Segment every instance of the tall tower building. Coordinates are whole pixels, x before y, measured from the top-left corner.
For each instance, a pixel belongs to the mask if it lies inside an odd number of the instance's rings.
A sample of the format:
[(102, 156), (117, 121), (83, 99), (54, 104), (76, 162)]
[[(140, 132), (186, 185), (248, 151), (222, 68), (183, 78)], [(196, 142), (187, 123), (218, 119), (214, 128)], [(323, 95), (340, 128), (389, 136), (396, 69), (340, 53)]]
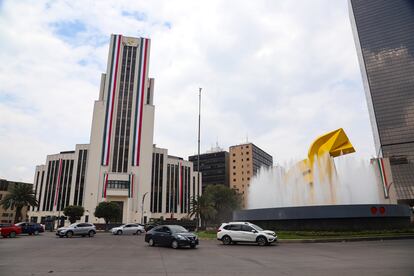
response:
[(389, 157), (398, 198), (400, 203), (414, 204), (414, 2), (410, 0), (349, 0), (349, 7), (350, 17), (355, 39), (358, 56), (367, 100), (377, 153), (381, 157)]
[(113, 201), (120, 205), (122, 212), (121, 220), (125, 222), (141, 221), (142, 215), (141, 210), (149, 210), (149, 201), (143, 201), (144, 206), (140, 206), (145, 193), (150, 193), (152, 150), (154, 122), (153, 88), (154, 80), (148, 78), (150, 45), (150, 39), (128, 37), (120, 35), (112, 35), (111, 39), (106, 73), (102, 74), (99, 100), (95, 102), (93, 115), (88, 166), (86, 177), (85, 210), (95, 223), (93, 212), (98, 202), (105, 201)]
[(111, 38), (106, 72), (101, 77), (99, 97), (94, 106), (90, 143), (77, 145), (75, 151), (67, 151), (47, 156), (46, 163), (36, 167), (34, 182), (34, 189), (40, 205), (28, 211), (31, 221), (46, 222), (62, 216), (64, 208), (69, 205), (79, 205), (84, 207), (85, 211), (82, 221), (96, 223), (103, 223), (102, 219), (94, 217), (95, 208), (100, 202), (107, 201), (118, 203), (122, 212), (114, 223), (134, 223), (163, 218), (180, 219), (189, 216), (191, 198), (201, 195), (201, 175), (193, 171), (193, 164), (180, 158), (168, 156), (168, 150), (153, 147), (154, 118), (154, 80), (148, 78), (150, 47), (150, 39), (112, 35)]

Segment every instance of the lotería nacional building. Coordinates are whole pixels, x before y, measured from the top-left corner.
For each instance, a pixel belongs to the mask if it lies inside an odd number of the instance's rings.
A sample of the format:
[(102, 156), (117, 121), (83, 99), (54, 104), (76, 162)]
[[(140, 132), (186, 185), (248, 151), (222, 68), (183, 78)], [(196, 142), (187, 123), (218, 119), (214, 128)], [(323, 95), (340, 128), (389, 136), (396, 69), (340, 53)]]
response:
[(349, 12), (356, 45), (369, 112), (373, 131), (375, 144), (378, 156), (389, 158), (399, 203), (414, 205), (414, 75), (414, 1), (406, 0), (382, 1), (376, 0), (349, 0)]
[(106, 74), (102, 74), (98, 101), (94, 105), (90, 144), (76, 145), (75, 150), (47, 156), (46, 163), (36, 167), (34, 186), (40, 205), (28, 213), (32, 221), (41, 221), (48, 216), (60, 216), (67, 205), (82, 205), (85, 209), (84, 221), (95, 223), (103, 221), (94, 217), (94, 211), (98, 203), (105, 201), (113, 201), (120, 205), (122, 212), (119, 222), (145, 222), (151, 218), (183, 218), (189, 215), (191, 197), (201, 194), (201, 176), (193, 171), (192, 163), (179, 158), (169, 157), (166, 149), (159, 149), (153, 146), (154, 120), (154, 79), (148, 78), (150, 50), (150, 39), (130, 37), (119, 35), (111, 35)]

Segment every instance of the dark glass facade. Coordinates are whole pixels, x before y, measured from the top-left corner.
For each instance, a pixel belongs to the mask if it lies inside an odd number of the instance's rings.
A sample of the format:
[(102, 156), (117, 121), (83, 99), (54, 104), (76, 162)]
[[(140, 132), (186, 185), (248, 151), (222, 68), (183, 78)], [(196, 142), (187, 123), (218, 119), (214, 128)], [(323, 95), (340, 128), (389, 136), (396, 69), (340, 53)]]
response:
[(258, 147), (256, 145), (252, 144), (252, 148), (253, 154), (252, 153), (253, 169), (253, 175), (257, 175), (256, 174), (261, 167), (272, 167), (273, 165), (273, 157), (269, 154), (264, 151)]
[[(222, 185), (229, 186), (229, 170), (228, 166), (229, 160), (229, 153), (226, 151), (221, 151), (219, 152), (214, 152), (210, 153), (200, 154), (200, 171), (202, 174), (202, 183), (203, 189), (208, 185), (220, 184)], [(197, 154), (192, 156), (189, 156), (188, 160), (193, 163), (194, 171), (199, 171), (198, 166), (198, 158)]]
[(399, 201), (414, 204), (414, 0), (350, 0), (350, 13), (367, 99), (377, 152), (379, 156), (389, 157), (395, 186)]

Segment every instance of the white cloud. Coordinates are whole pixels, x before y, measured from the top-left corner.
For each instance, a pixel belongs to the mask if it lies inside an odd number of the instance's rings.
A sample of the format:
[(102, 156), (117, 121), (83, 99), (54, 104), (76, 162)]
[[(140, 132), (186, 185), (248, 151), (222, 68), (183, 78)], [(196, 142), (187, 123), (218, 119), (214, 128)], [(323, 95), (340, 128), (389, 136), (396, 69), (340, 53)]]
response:
[(75, 143), (86, 143), (89, 139), (93, 102), (98, 96), (100, 74), (105, 71), (110, 33), (120, 33), (132, 36), (149, 36), (152, 40), (150, 75), (156, 79), (155, 88), (156, 116), (154, 142), (169, 149), (171, 154), (187, 157), (197, 151), (197, 110), (198, 88), (203, 86), (202, 127), (202, 151), (206, 150), (218, 140), (223, 147), (242, 142), (245, 137), (273, 155), (277, 163), (305, 157), (309, 145), (314, 138), (326, 131), (344, 127), (361, 156), (365, 158), (375, 154), (372, 136), (349, 19), (346, 0), (336, 1), (189, 1), (3, 1), (0, 6), (0, 148), (2, 155), (0, 162), (0, 177), (29, 181), (33, 178), (34, 166), (43, 162), (47, 154), (74, 148)]

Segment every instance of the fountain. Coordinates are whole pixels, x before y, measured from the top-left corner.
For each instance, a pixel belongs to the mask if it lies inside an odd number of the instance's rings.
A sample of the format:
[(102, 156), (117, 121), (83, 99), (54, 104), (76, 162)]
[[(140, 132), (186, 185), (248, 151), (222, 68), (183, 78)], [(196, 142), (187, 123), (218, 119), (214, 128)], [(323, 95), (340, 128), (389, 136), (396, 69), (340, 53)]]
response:
[(346, 155), (356, 151), (342, 128), (321, 136), (312, 143), (308, 153), (308, 158), (296, 163), (287, 170), (280, 166), (268, 169), (262, 168), (251, 181), (248, 193), (247, 203), (248, 209), (233, 212), (233, 220), (238, 221), (250, 221), (261, 225), (267, 228), (297, 230), (351, 230), (397, 228), (408, 227), (410, 220), (410, 209), (406, 206), (396, 204), (396, 195), (393, 183), (389, 160), (385, 158), (375, 158), (367, 162), (350, 158)]

